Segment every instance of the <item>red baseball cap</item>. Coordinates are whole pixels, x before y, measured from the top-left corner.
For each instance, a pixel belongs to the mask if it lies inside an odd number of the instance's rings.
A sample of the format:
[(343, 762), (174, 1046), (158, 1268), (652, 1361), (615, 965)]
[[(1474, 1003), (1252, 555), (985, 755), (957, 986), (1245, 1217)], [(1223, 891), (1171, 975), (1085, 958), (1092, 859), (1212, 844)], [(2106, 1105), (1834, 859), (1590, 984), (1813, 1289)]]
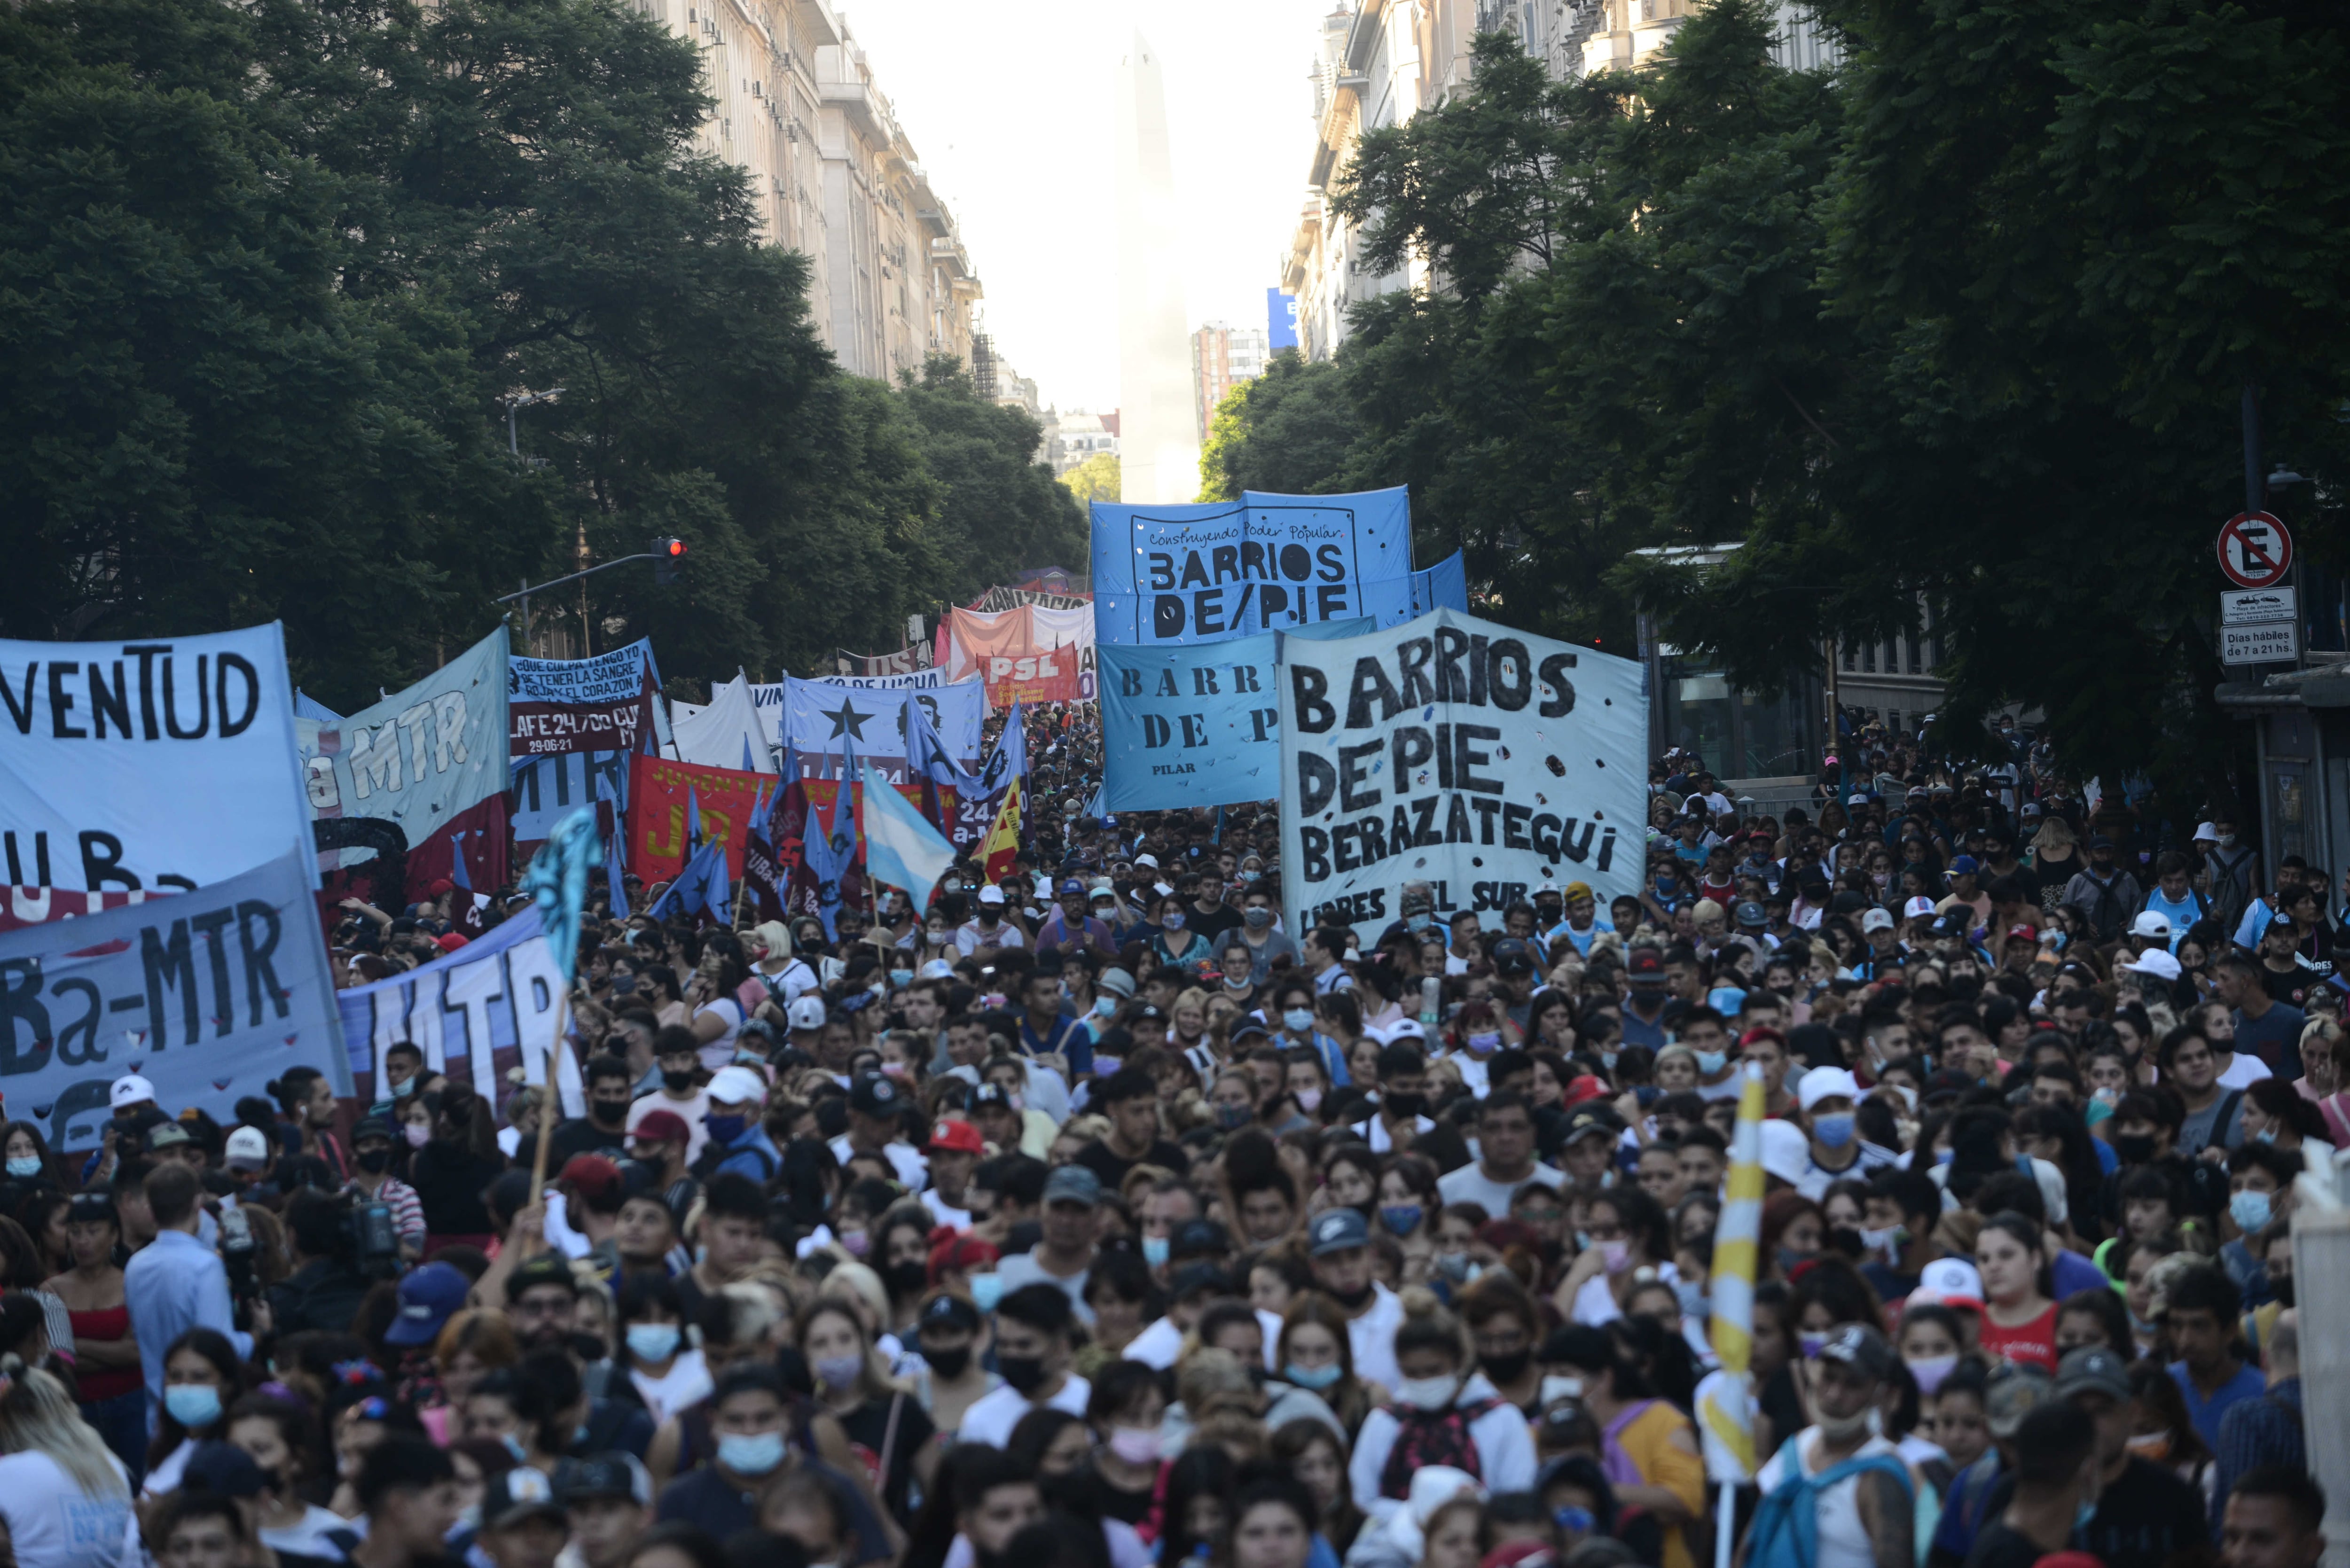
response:
[(435, 944), (445, 953), (453, 952), (466, 944), (469, 939), (452, 930), (435, 939)]
[(691, 1130), (682, 1117), (677, 1113), (663, 1109), (656, 1109), (642, 1116), (629, 1136), (641, 1141), (657, 1143), (691, 1142)]
[(928, 1146), (931, 1149), (974, 1154), (983, 1154), (983, 1141), (977, 1127), (967, 1121), (943, 1117), (934, 1124), (933, 1131)]
[(957, 1233), (933, 1247), (929, 1259), (929, 1281), (933, 1287), (939, 1283), (943, 1273), (950, 1270), (968, 1272), (972, 1270), (993, 1268), (1000, 1260), (1001, 1255), (997, 1248), (969, 1231)]
[(453, 884), (449, 878), (436, 878), (428, 885), (428, 894), (436, 898), (453, 891)]
[(608, 1158), (594, 1154), (580, 1154), (569, 1158), (559, 1172), (558, 1180), (570, 1186), (585, 1197), (599, 1197), (609, 1191), (621, 1181), (619, 1167)]
[(1583, 1075), (1572, 1078), (1562, 1090), (1562, 1108), (1570, 1108), (1588, 1101), (1606, 1098), (1608, 1093), (1607, 1085), (1596, 1075)]

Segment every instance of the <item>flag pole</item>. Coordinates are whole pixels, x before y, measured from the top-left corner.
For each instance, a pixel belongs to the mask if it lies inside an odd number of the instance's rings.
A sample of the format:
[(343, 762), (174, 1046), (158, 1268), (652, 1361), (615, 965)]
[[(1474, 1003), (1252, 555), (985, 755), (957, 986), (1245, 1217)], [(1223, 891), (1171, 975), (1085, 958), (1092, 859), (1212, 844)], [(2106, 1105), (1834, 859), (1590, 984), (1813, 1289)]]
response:
[(559, 995), (554, 1032), (546, 1054), (542, 1101), (534, 1156), (529, 1200), (534, 1205), (540, 1202), (545, 1186), (549, 1147), (556, 1124), (557, 1052), (562, 1049), (569, 1014), (569, 992), (567, 989)]

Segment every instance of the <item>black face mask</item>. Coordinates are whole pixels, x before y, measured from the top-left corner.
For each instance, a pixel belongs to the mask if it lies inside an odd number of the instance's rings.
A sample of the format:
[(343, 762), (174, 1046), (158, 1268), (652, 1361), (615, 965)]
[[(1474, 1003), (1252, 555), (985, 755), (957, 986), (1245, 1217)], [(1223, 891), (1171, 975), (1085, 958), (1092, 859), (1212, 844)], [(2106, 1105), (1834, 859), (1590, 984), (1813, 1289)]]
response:
[(892, 1292), (902, 1296), (914, 1296), (921, 1293), (927, 1283), (927, 1270), (924, 1262), (910, 1260), (889, 1265), (886, 1271), (885, 1277)]
[(1024, 1397), (1031, 1396), (1045, 1384), (1046, 1376), (1042, 1358), (998, 1355), (998, 1369), (1009, 1386)]
[(380, 1174), (388, 1169), (391, 1156), (388, 1149), (369, 1149), (358, 1152), (355, 1156), (355, 1162), (360, 1170), (369, 1174)]
[(2156, 1139), (2150, 1135), (2116, 1136), (2110, 1140), (2119, 1160), (2126, 1165), (2146, 1164), (2154, 1158)]
[(2282, 1306), (2289, 1308), (2295, 1306), (2294, 1283), (2291, 1275), (2281, 1278), (2272, 1275), (2270, 1282), (2270, 1288), (2274, 1298)]
[(1372, 1297), (1376, 1285), (1367, 1283), (1359, 1289), (1352, 1292), (1342, 1292), (1332, 1286), (1325, 1285), (1321, 1288), (1350, 1311), (1359, 1307)]
[(1512, 1383), (1524, 1374), (1533, 1358), (1530, 1349), (1518, 1352), (1498, 1355), (1481, 1355), (1480, 1363), (1487, 1376), (1497, 1385)]
[(961, 1376), (970, 1365), (972, 1353), (968, 1345), (951, 1348), (923, 1348), (921, 1354), (928, 1366), (938, 1376), (951, 1381)]
[(600, 1125), (617, 1127), (624, 1123), (629, 1107), (629, 1103), (590, 1099), (588, 1109), (592, 1119)]
[(1424, 1114), (1426, 1096), (1415, 1094), (1392, 1094), (1384, 1096), (1383, 1106), (1396, 1118), (1415, 1117)]
[(695, 1075), (691, 1071), (675, 1072), (664, 1070), (661, 1075), (661, 1080), (664, 1086), (674, 1093), (685, 1093), (691, 1088)]

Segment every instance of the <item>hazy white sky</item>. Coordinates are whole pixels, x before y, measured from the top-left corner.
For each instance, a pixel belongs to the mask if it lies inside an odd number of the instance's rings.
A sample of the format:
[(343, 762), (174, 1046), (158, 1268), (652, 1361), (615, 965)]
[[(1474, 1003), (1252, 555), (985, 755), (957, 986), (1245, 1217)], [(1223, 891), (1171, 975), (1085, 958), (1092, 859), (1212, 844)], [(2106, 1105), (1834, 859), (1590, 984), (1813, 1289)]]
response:
[(1263, 325), (1265, 288), (1274, 284), (1302, 204), (1313, 142), (1308, 74), (1329, 0), (1190, 0), (1179, 6), (1139, 8), (1114, 0), (1032, 0), (984, 8), (946, 0), (877, 0), (837, 6), (940, 194), (956, 218), (985, 292), (984, 320), (1000, 353), (1054, 405), (1108, 410), (1118, 400), (1112, 75), (1139, 21), (1163, 63), (1178, 204), (1189, 238), (1181, 262), (1189, 324)]

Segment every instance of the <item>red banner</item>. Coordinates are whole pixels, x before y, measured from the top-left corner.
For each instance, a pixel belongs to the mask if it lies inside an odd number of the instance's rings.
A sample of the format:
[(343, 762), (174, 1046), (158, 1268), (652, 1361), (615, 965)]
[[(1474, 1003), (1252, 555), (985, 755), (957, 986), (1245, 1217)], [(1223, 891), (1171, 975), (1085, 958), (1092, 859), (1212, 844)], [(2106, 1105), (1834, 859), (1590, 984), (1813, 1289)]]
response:
[(687, 807), (690, 794), (701, 813), (701, 835), (725, 846), (731, 877), (741, 877), (747, 824), (763, 789), (776, 785), (775, 775), (681, 763), (640, 754), (632, 757), (626, 861), (628, 871), (650, 885), (675, 878), (688, 857)]
[(985, 679), (989, 708), (999, 711), (1014, 703), (1065, 703), (1093, 700), (1096, 694), (1096, 655), (1091, 641), (1063, 641), (1049, 647), (1032, 607), (993, 614), (952, 609), (941, 630), (950, 649), (949, 680), (961, 680), (976, 671)]

